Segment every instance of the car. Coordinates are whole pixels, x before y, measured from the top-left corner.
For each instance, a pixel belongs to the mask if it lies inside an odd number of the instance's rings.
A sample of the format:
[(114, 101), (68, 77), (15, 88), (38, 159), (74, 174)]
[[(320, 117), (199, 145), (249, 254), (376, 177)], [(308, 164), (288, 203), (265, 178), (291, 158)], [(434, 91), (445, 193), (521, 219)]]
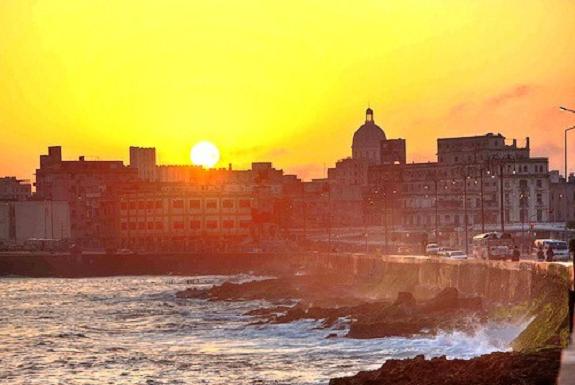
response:
[(468, 258), (467, 254), (463, 251), (459, 250), (454, 250), (452, 251), (448, 251), (446, 252), (446, 256), (451, 259), (462, 260), (468, 259)]
[(426, 245), (426, 255), (437, 255), (440, 249), (437, 243), (430, 243)]
[(438, 252), (437, 255), (441, 257), (448, 257), (448, 255), (447, 255), (450, 251), (454, 251), (454, 249), (453, 248), (445, 247), (440, 247)]

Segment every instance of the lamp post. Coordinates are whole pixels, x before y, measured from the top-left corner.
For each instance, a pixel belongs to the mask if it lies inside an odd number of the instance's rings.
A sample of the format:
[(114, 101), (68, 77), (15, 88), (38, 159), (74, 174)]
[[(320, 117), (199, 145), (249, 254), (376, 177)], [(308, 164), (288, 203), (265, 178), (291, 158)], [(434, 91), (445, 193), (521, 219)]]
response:
[[(564, 137), (564, 173), (565, 178), (566, 182), (568, 178), (568, 174), (567, 145), (567, 136), (568, 132), (574, 129), (575, 129), (575, 126), (573, 126), (566, 129), (565, 128)], [(575, 115), (575, 110), (561, 106), (560, 109), (567, 112), (574, 113)]]

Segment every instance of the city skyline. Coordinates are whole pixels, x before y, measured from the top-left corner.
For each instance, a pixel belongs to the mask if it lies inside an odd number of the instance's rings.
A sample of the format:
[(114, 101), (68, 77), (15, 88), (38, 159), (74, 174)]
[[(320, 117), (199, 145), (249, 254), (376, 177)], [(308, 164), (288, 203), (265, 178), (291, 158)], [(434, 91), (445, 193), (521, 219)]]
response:
[(202, 139), (214, 142), (223, 154), (217, 167), (246, 168), (252, 161), (269, 160), (282, 169), (307, 179), (326, 176), (324, 170), (349, 153), (349, 135), (361, 124), (364, 108), (369, 105), (376, 111), (375, 120), (390, 136), (407, 139), (407, 158), (416, 162), (434, 160), (435, 138), (499, 132), (508, 137), (532, 137), (534, 155), (549, 156), (551, 169), (562, 169), (563, 129), (574, 124), (573, 115), (559, 111), (559, 105), (573, 106), (575, 90), (570, 57), (575, 6), (567, 1), (555, 1), (553, 5), (532, 2), (480, 3), (428, 2), (414, 6), (366, 1), (353, 6), (342, 4), (294, 3), (287, 6), (254, 2), (197, 4), (173, 2), (171, 7), (152, 3), (138, 4), (128, 1), (110, 9), (91, 2), (68, 3), (5, 1), (0, 6), (1, 44), (5, 49), (0, 72), (0, 121), (8, 147), (0, 156), (2, 173), (30, 179), (37, 164), (36, 157), (47, 145), (62, 144), (70, 158), (80, 155), (127, 161), (129, 145), (157, 147), (160, 164), (190, 164), (189, 149)]

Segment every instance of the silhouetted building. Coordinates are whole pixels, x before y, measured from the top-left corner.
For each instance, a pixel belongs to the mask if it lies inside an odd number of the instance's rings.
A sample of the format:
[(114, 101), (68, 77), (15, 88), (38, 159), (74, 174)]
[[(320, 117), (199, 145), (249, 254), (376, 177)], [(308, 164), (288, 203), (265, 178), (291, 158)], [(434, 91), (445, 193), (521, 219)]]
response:
[(152, 181), (156, 180), (156, 148), (147, 148), (137, 147), (131, 146), (129, 150), (129, 164), (131, 168), (136, 168), (138, 173), (138, 177), (142, 180), (148, 181)]
[(7, 200), (15, 200), (17, 201), (30, 199), (31, 195), (31, 184), (27, 181), (18, 179), (15, 177), (0, 177), (0, 201)]
[(40, 168), (36, 170), (36, 199), (43, 200), (65, 201), (70, 205), (71, 233), (72, 239), (86, 247), (104, 247), (107, 241), (115, 237), (113, 230), (113, 224), (115, 220), (115, 203), (118, 193), (131, 184), (138, 183), (137, 170), (123, 165), (123, 161), (90, 161), (81, 156), (75, 161), (62, 160), (61, 146), (54, 146), (48, 148), (48, 155), (40, 155)]
[(552, 171), (550, 177), (550, 198), (549, 202), (550, 206), (550, 220), (553, 222), (569, 222), (575, 227), (575, 176), (571, 173), (566, 181), (557, 171)]

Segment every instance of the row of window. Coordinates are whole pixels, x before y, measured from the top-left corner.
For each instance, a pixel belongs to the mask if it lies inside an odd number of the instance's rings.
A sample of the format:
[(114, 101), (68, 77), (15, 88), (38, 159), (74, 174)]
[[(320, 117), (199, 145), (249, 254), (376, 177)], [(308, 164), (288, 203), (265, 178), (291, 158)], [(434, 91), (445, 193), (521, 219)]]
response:
[[(203, 228), (202, 226), (202, 220), (192, 220), (188, 222), (187, 229), (193, 230), (208, 229), (218, 229), (249, 228), (251, 224), (251, 220), (242, 220), (236, 221), (232, 219), (225, 219), (221, 220), (205, 220)], [(121, 230), (160, 230), (169, 229), (170, 226), (165, 226), (164, 222), (160, 221), (150, 221), (146, 222), (121, 222)], [(174, 230), (186, 230), (186, 221), (173, 221), (170, 228)]]
[[(217, 209), (220, 207), (225, 209), (242, 208), (247, 209), (251, 208), (251, 203), (250, 199), (239, 199), (236, 204), (235, 199), (222, 199), (221, 202), (217, 199), (205, 199), (205, 209)], [(148, 201), (137, 201), (121, 202), (121, 210), (149, 209), (147, 210), (156, 209), (164, 209), (164, 200), (150, 200)], [(170, 206), (174, 209), (185, 209), (185, 199), (172, 199), (170, 202)], [(187, 206), (191, 209), (202, 209), (202, 199), (190, 199)]]

